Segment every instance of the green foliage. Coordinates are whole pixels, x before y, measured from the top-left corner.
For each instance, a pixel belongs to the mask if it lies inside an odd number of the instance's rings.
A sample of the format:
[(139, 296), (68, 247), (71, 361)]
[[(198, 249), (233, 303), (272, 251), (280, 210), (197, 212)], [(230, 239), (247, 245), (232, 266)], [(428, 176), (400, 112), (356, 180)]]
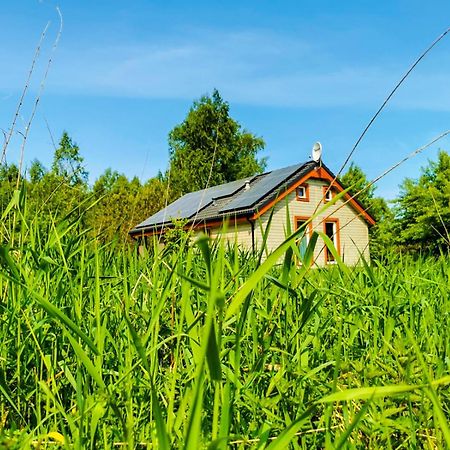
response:
[(59, 143), (59, 147), (55, 150), (53, 163), (52, 166), (52, 173), (57, 177), (61, 177), (71, 185), (80, 185), (86, 183), (88, 175), (83, 166), (83, 162), (84, 160), (80, 154), (79, 148), (72, 140), (66, 131), (64, 131)]
[(172, 226), (167, 229), (162, 238), (164, 243), (166, 252), (183, 252), (190, 243), (193, 236), (193, 232), (190, 228), (186, 229), (187, 220), (183, 219), (172, 219)]
[(175, 127), (169, 134), (170, 162), (170, 184), (175, 198), (189, 192), (204, 189), (206, 185), (213, 186), (249, 176), (262, 172), (266, 166), (266, 159), (257, 159), (257, 153), (264, 148), (264, 141), (260, 138), (241, 128), (240, 124), (229, 116), (229, 104), (222, 99), (218, 91), (214, 90), (211, 96), (203, 96), (200, 100), (195, 102), (184, 121)]
[(18, 167), (14, 164), (9, 164), (5, 163), (0, 166), (0, 181), (3, 182), (13, 183), (16, 182), (18, 174)]
[(29, 170), (29, 179), (31, 184), (37, 183), (42, 180), (45, 175), (47, 171), (40, 161), (39, 162), (36, 158), (35, 160), (33, 160)]
[(125, 235), (134, 224), (129, 222), (136, 220), (134, 212), (141, 189), (141, 182), (136, 178), (129, 181), (125, 176), (112, 171), (109, 169), (94, 183), (93, 192), (94, 197), (98, 202), (88, 215), (88, 223), (92, 228), (94, 235), (98, 236), (103, 241), (110, 241), (117, 232), (121, 237)]
[(114, 244), (99, 246), (97, 240), (79, 231), (79, 219), (72, 216), (51, 225), (49, 234), (43, 235), (33, 219), (27, 219), (25, 202), (15, 202), (7, 214), (18, 217), (18, 231), (9, 230), (9, 241), (0, 247), (0, 444), (13, 448), (48, 447), (61, 444), (68, 448), (218, 448), (399, 448), (447, 447), (449, 443), (450, 362), (449, 313), (448, 257), (415, 259), (392, 257), (383, 264), (353, 268), (338, 265), (313, 271), (284, 256), (303, 230), (292, 235), (269, 257), (260, 262), (251, 257), (242, 257), (235, 246), (227, 253), (221, 243), (202, 238), (182, 252), (159, 251), (157, 244), (147, 256)]
[(0, 210), (3, 211), (9, 203), (13, 195), (16, 186), (18, 174), (18, 167), (14, 164), (10, 164), (4, 163), (0, 165)]
[[(28, 178), (22, 178), (21, 187), (27, 191), (28, 195), (27, 209), (25, 213), (29, 219), (36, 219), (36, 224), (44, 234), (48, 234), (53, 223), (64, 219), (69, 215), (79, 220), (79, 231), (87, 230), (101, 242), (109, 242), (116, 238), (123, 244), (129, 241), (128, 233), (130, 229), (150, 215), (163, 208), (168, 197), (167, 183), (161, 175), (150, 179), (144, 185), (136, 177), (130, 180), (124, 175), (108, 168), (98, 179), (92, 188), (87, 184), (87, 174), (83, 167), (83, 158), (78, 147), (64, 131), (59, 146), (55, 151), (54, 160), (50, 172), (37, 159), (32, 162), (28, 171)], [(0, 168), (0, 210), (4, 211), (13, 196), (17, 184), (18, 168), (13, 164), (3, 164)]]
[(93, 197), (97, 202), (87, 215), (87, 224), (95, 236), (103, 242), (110, 242), (117, 234), (123, 243), (128, 240), (128, 231), (154, 213), (163, 208), (167, 194), (167, 184), (162, 180), (154, 177), (142, 185), (137, 177), (130, 180), (124, 175), (108, 169), (98, 178), (93, 187)]
[(396, 203), (397, 226), (396, 231), (398, 237), (397, 242), (403, 247), (412, 251), (423, 251), (438, 254), (441, 250), (448, 251), (450, 244), (450, 155), (444, 151), (440, 151), (437, 162), (430, 161), (428, 165), (422, 169), (422, 173), (418, 180), (406, 179), (401, 186), (401, 194)]
[(56, 176), (53, 172), (48, 172), (38, 181), (34, 183), (27, 183), (30, 201), (29, 202), (29, 214), (34, 216), (38, 212), (40, 213), (38, 222), (42, 229), (48, 229), (53, 219), (57, 220), (63, 218), (70, 213), (76, 214), (79, 216), (83, 214), (85, 209), (81, 207), (87, 196), (87, 186), (82, 184), (78, 184), (73, 185), (68, 183), (62, 177)]
[(353, 162), (352, 162), (344, 175), (340, 176), (340, 180), (345, 186), (350, 188), (350, 193), (354, 195), (358, 194), (357, 198), (361, 203), (367, 207), (369, 206), (370, 202), (374, 197), (374, 193), (376, 188), (375, 185), (370, 185), (370, 183), (362, 169)]
[(352, 162), (346, 173), (341, 176), (340, 180), (345, 187), (349, 187), (350, 189), (349, 193), (357, 197), (355, 197), (367, 210), (375, 219), (377, 221), (383, 221), (389, 214), (389, 209), (385, 200), (379, 197), (375, 197), (374, 194), (376, 189), (376, 185), (371, 185), (365, 174), (359, 166)]

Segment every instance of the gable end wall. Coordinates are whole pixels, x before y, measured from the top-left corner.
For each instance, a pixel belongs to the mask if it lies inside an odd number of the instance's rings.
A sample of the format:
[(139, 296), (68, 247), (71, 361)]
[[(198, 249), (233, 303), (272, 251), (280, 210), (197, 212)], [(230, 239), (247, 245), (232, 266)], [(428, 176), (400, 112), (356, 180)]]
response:
[[(312, 221), (312, 229), (324, 232), (324, 221), (328, 217), (338, 220), (339, 228), (340, 255), (347, 265), (356, 265), (360, 259), (359, 252), (363, 253), (365, 258), (369, 259), (369, 247), (368, 224), (350, 204), (343, 205), (344, 200), (338, 200), (338, 202)], [(274, 211), (267, 246), (269, 251), (274, 249), (283, 242), (286, 236), (286, 208), (289, 207), (289, 215), (292, 231), (295, 227), (294, 218), (298, 216), (303, 218), (312, 216), (317, 206), (321, 209), (323, 205), (323, 186), (329, 186), (327, 182), (315, 179), (309, 179), (306, 183), (309, 187), (309, 201), (297, 201), (295, 191), (292, 192), (274, 206)], [(241, 223), (230, 227), (226, 233), (222, 235), (225, 239), (251, 249), (252, 244), (251, 227), (250, 223)], [(262, 232), (267, 226), (271, 210), (267, 210), (255, 223), (255, 238), (256, 246), (262, 243)], [(314, 258), (317, 265), (325, 265), (325, 254), (323, 241), (319, 238), (316, 245)], [(215, 238), (221, 231), (215, 227), (211, 232), (211, 237)]]

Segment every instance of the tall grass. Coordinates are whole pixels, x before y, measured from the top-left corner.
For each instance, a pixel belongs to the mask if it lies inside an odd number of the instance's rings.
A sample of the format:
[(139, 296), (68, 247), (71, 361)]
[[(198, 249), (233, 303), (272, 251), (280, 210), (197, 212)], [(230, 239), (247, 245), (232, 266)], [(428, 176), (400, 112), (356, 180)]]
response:
[(38, 219), (29, 223), (22, 216), (25, 204), (17, 194), (4, 215), (0, 252), (0, 448), (57, 447), (70, 448), (256, 448), (260, 449), (363, 448), (442, 448), (450, 445), (450, 397), (447, 387), (450, 382), (450, 306), (449, 285), (450, 263), (447, 258), (414, 260), (396, 256), (384, 265), (367, 265), (351, 269), (341, 265), (312, 271), (296, 263), (293, 237), (274, 255), (261, 260), (236, 248), (202, 238), (194, 245), (160, 249), (155, 244), (142, 256), (134, 249), (110, 245), (101, 247), (77, 228), (77, 220), (67, 219), (41, 231)]

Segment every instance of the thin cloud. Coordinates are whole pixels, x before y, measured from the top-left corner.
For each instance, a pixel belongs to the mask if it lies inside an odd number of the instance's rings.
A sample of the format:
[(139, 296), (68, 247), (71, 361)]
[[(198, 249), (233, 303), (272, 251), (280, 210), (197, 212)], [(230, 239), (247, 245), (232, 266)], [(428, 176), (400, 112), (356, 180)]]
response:
[[(323, 58), (327, 51), (317, 44), (311, 45), (293, 37), (257, 30), (242, 32), (219, 32), (211, 30), (199, 30), (172, 42), (144, 43), (84, 48), (60, 47), (47, 87), (47, 91), (68, 94), (80, 94), (96, 96), (185, 99), (193, 99), (217, 86), (228, 100), (239, 103), (283, 107), (344, 107), (373, 105), (381, 100), (402, 74), (404, 67), (399, 65), (382, 67), (376, 64), (365, 64), (359, 60), (351, 67), (347, 58), (345, 68), (341, 65), (339, 56)], [(446, 68), (450, 65), (448, 56), (439, 71), (414, 73), (391, 103), (393, 107), (411, 109), (450, 110), (450, 86), (447, 82)], [(11, 76), (3, 81), (0, 74), (0, 85), (11, 85)]]

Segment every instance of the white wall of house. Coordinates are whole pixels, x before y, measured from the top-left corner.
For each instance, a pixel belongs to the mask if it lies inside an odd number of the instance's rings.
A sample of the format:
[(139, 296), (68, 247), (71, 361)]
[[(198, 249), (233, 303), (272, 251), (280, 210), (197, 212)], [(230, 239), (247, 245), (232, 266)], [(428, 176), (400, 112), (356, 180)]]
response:
[(221, 237), (228, 240), (230, 242), (251, 249), (252, 245), (252, 228), (249, 222), (245, 223), (239, 223), (235, 224), (231, 221), (227, 226), (225, 231), (219, 228), (214, 228), (210, 230), (210, 236), (213, 240), (220, 236)]
[[(368, 225), (357, 210), (348, 203), (344, 205), (345, 200), (338, 200), (336, 204), (330, 207), (318, 216), (314, 218), (311, 225), (313, 230), (325, 232), (325, 222), (335, 223), (327, 227), (335, 230), (334, 240), (342, 259), (349, 265), (356, 265), (360, 260), (360, 252), (369, 260), (369, 248)], [(306, 184), (309, 192), (308, 201), (302, 201), (298, 199), (295, 191), (291, 193), (274, 205), (273, 216), (267, 243), (267, 247), (269, 251), (274, 249), (283, 242), (286, 236), (286, 221), (289, 216), (292, 231), (296, 229), (297, 220), (306, 219), (312, 217), (316, 210), (322, 209), (324, 205), (323, 198), (323, 188), (329, 183), (316, 179), (309, 179)], [(230, 224), (226, 233), (220, 234), (224, 238), (250, 249), (252, 244), (251, 225), (247, 223), (239, 223), (237, 224)], [(262, 231), (267, 228), (271, 210), (267, 210), (255, 223), (255, 240), (258, 247), (262, 242)], [(314, 260), (316, 264), (322, 266), (332, 262), (327, 261), (327, 253), (323, 241), (319, 238), (315, 248)], [(211, 237), (215, 238), (220, 232), (219, 228), (211, 229)]]

